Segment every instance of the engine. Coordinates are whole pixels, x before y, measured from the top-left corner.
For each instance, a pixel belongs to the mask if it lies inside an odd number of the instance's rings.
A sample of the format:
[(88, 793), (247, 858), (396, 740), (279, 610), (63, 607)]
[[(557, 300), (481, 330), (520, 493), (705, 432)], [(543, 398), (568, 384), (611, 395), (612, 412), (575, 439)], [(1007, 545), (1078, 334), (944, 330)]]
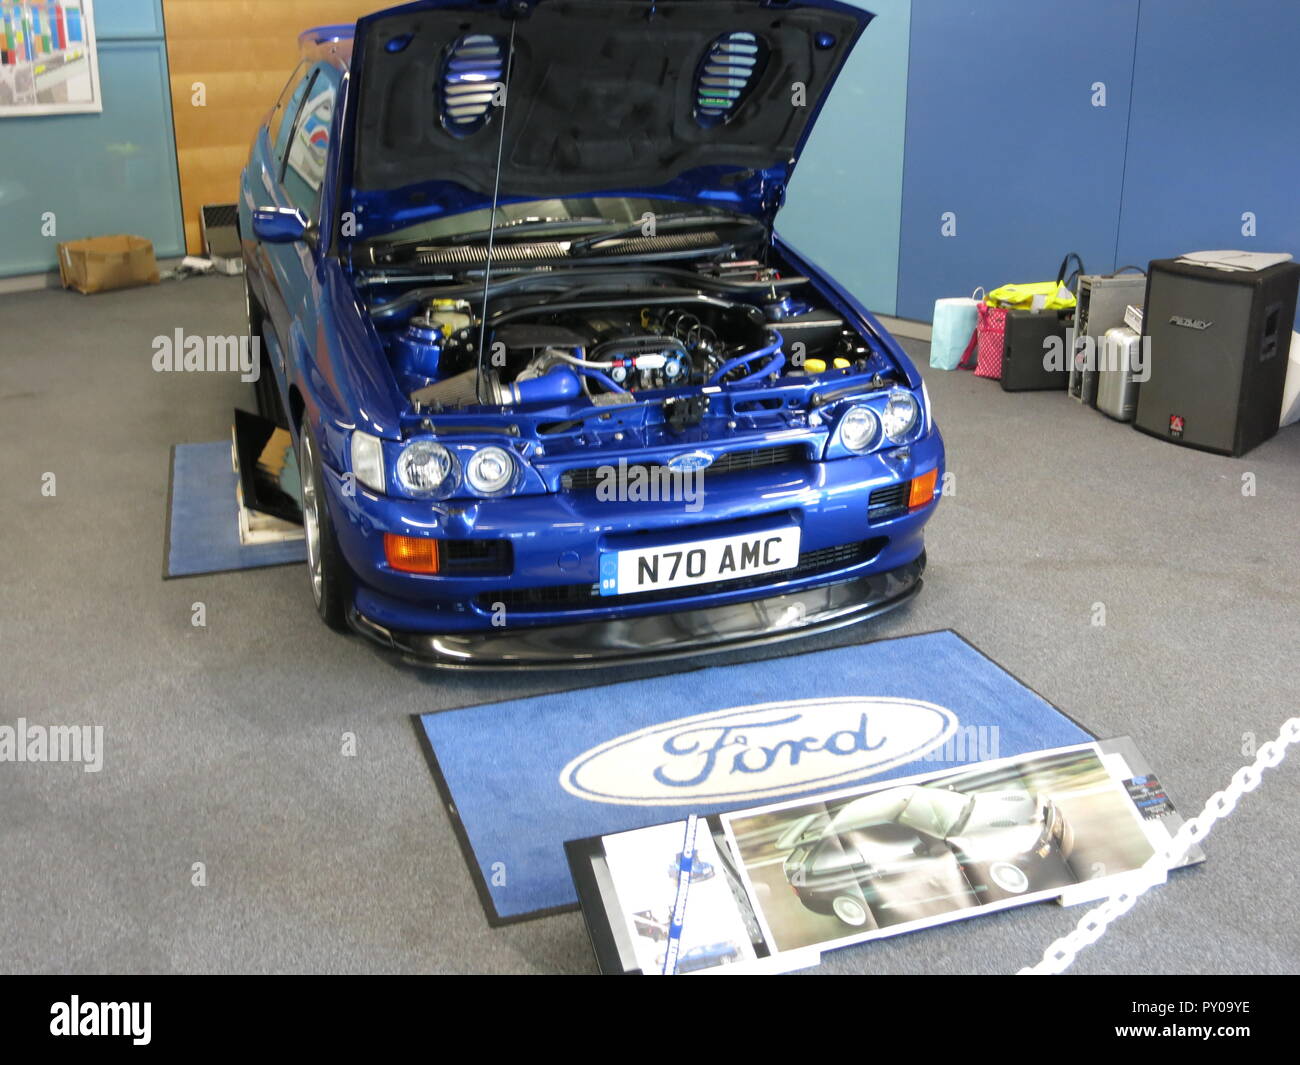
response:
[(552, 404), (584, 398), (594, 404), (633, 403), (639, 394), (704, 385), (753, 385), (810, 369), (845, 368), (870, 356), (870, 348), (837, 316), (786, 295), (749, 303), (704, 293), (662, 295), (651, 289), (641, 294), (587, 299), (522, 295), (494, 300), (487, 329), (483, 330), (471, 304), (463, 300), (430, 299), (389, 342), (390, 357), (400, 383), (419, 409), (453, 409), (477, 403), (506, 406)]

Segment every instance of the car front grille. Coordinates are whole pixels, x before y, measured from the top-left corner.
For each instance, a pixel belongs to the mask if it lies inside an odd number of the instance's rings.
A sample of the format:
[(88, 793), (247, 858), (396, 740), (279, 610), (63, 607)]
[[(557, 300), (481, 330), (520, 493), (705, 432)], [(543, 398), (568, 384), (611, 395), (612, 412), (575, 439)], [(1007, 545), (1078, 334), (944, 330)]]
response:
[(872, 521), (884, 520), (907, 512), (910, 488), (910, 480), (874, 490), (869, 497), (868, 518)]
[[(807, 461), (806, 445), (792, 444), (730, 452), (721, 455), (702, 472), (706, 479), (754, 470), (787, 467)], [(577, 468), (565, 472), (561, 479), (561, 490), (570, 493), (593, 492), (599, 483), (601, 469), (619, 470), (616, 460), (600, 466)], [(662, 476), (667, 472), (664, 466), (657, 464), (629, 464), (627, 470), (630, 475), (634, 469), (644, 469), (650, 477)]]
[(445, 539), (439, 541), (440, 576), (508, 576), (513, 570), (513, 549), (510, 541), (501, 539), (469, 539), (465, 540)]
[(801, 553), (798, 566), (792, 569), (740, 579), (603, 598), (594, 584), (561, 585), (486, 593), (478, 597), (477, 604), (481, 609), (491, 611), (503, 603), (508, 610), (524, 612), (545, 612), (587, 608), (602, 605), (610, 606), (667, 601), (687, 597), (705, 596), (722, 592), (737, 591), (839, 571), (867, 562), (878, 554), (887, 542), (883, 537)]

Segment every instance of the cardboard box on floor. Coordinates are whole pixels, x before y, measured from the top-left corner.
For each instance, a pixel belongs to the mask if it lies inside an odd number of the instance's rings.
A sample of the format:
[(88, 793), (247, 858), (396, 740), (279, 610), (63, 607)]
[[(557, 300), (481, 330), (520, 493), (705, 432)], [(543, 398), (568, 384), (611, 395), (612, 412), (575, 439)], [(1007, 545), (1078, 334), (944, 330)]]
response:
[(61, 243), (58, 247), (60, 275), (63, 286), (88, 294), (145, 284), (157, 284), (160, 279), (152, 243), (145, 238), (128, 235), (109, 235)]

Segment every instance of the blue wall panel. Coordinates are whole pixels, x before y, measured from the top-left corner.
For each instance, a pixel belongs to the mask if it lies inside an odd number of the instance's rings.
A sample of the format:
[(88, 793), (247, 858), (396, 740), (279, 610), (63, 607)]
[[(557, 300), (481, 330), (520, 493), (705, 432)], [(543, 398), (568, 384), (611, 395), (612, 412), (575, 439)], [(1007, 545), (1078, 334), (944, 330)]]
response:
[(163, 37), (164, 27), (161, 0), (95, 0), (94, 9), (99, 37)]
[(912, 0), (867, 0), (858, 5), (876, 13), (846, 65), (804, 151), (776, 227), (783, 237), (829, 272), (872, 310), (892, 315), (895, 311), (905, 129), (909, 28)]
[[(56, 243), (88, 236), (125, 232), (149, 237), (159, 258), (182, 254), (183, 234), (160, 0), (102, 0), (94, 6), (103, 113), (0, 118), (0, 277), (57, 269)], [(56, 235), (43, 235), (43, 218), (48, 211), (55, 215)]]
[[(1049, 279), (1066, 251), (1080, 251), (1090, 271), (1109, 271), (1114, 265), (1139, 0), (1099, 0), (1071, 5), (1018, 0), (928, 0), (913, 5), (897, 314), (929, 321), (935, 298), (968, 294), (977, 286)], [(1093, 107), (1093, 84), (1105, 83), (1106, 107)], [(956, 215), (956, 236), (942, 236), (943, 215)]]
[[(1229, 6), (1217, 0), (1143, 0), (1139, 28), (1132, 115), (1119, 242), (1119, 259), (1140, 264), (1192, 250), (1242, 248), (1247, 250), (1300, 252), (1300, 5), (1293, 0), (1238, 0)], [(1257, 237), (1243, 236), (1243, 213), (1257, 215)]]

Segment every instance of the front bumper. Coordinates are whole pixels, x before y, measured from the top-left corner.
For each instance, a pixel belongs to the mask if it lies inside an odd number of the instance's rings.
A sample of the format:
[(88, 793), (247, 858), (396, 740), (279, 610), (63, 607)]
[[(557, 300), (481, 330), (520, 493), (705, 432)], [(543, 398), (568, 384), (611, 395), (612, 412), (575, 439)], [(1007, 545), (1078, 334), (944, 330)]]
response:
[(353, 610), (350, 619), (356, 631), (400, 654), (408, 663), (466, 670), (513, 670), (605, 667), (652, 660), (663, 660), (769, 644), (851, 626), (903, 605), (920, 590), (926, 559), (923, 551), (914, 561), (882, 573), (762, 599), (628, 618), (512, 630), (467, 631), (439, 634), (394, 631)]
[[(944, 452), (937, 427), (911, 447), (854, 458), (732, 473), (709, 483), (701, 506), (691, 510), (680, 502), (601, 501), (589, 493), (566, 492), (436, 504), (396, 500), (364, 491), (344, 493), (341, 476), (327, 467), (323, 474), (328, 504), (344, 558), (354, 577), (354, 608), (359, 615), (386, 632), (497, 637), (506, 618), (508, 630), (623, 623), (669, 612), (683, 614), (788, 595), (889, 573), (918, 559), (924, 548), (923, 528), (938, 506), (938, 499), (909, 511), (869, 512), (876, 491), (892, 491), (932, 469), (942, 481)], [(737, 580), (681, 589), (669, 595), (599, 595), (600, 565), (604, 553), (633, 548), (673, 545), (724, 535), (764, 532), (793, 525), (800, 528), (800, 566), (762, 581)], [(513, 558), (508, 576), (417, 575), (395, 572), (384, 559), (383, 534), (388, 531), (450, 540), (507, 541)]]

